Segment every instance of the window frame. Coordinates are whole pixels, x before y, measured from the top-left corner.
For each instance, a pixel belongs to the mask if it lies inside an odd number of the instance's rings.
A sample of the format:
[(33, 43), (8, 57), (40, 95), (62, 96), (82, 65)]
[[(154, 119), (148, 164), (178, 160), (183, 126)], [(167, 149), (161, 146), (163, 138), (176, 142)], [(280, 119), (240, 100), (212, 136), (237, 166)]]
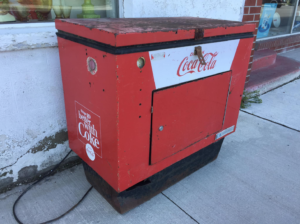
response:
[[(9, 22), (2, 24), (0, 22), (0, 30), (5, 29), (9, 29), (28, 28), (38, 28), (55, 27), (55, 23), (54, 21), (44, 22), (39, 22), (33, 21), (35, 22), (26, 22), (22, 23), (22, 22), (19, 23)], [(122, 6), (123, 6), (123, 0), (117, 0), (115, 1), (116, 5), (116, 18), (122, 18), (124, 17), (123, 12), (123, 7), (119, 7)]]
[(278, 35), (277, 36), (265, 37), (257, 39), (255, 40), (258, 41), (262, 41), (272, 39), (283, 37), (285, 37), (295, 35), (299, 35), (300, 33), (300, 32), (296, 33), (293, 33), (294, 25), (296, 17), (298, 6), (300, 0), (296, 0), (296, 3), (295, 8), (293, 13), (293, 17), (292, 24), (290, 30), (290, 32), (286, 34)]

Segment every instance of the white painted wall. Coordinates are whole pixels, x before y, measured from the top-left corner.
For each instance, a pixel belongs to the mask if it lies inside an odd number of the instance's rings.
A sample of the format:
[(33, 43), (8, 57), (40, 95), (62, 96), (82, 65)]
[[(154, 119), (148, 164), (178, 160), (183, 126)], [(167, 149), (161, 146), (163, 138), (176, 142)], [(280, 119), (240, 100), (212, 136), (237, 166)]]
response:
[[(38, 145), (40, 141), (47, 137), (51, 136), (62, 130), (66, 130), (66, 121), (59, 59), (58, 48), (41, 48), (39, 49), (34, 49), (0, 52), (0, 67), (1, 71), (0, 76), (0, 125), (0, 176), (6, 173), (0, 180), (9, 177), (13, 177), (14, 182), (18, 180), (18, 173), (22, 168), (34, 165), (37, 165), (37, 169), (41, 170), (57, 163), (66, 154), (69, 149), (67, 141), (57, 145), (54, 149), (32, 153), (31, 149)], [(46, 148), (48, 143), (43, 147)]]
[(245, 0), (171, 0), (149, 0), (145, 1), (139, 0), (120, 0), (120, 7), (124, 8), (121, 11), (121, 17), (127, 18), (138, 17), (169, 17), (188, 16), (208, 18), (238, 21), (242, 21)]
[[(59, 57), (55, 32), (54, 23), (39, 23), (35, 24), (4, 25), (0, 23), (0, 148), (0, 189), (5, 184), (5, 180), (18, 181), (20, 171), (25, 167), (36, 166), (38, 170), (42, 170), (60, 161), (69, 149), (67, 141), (57, 145), (54, 149), (32, 153), (31, 149), (40, 144), (43, 139), (51, 137), (62, 130), (66, 131), (66, 123)], [(120, 0), (120, 17), (151, 17), (194, 16), (219, 19), (241, 21), (245, 0), (154, 0)]]

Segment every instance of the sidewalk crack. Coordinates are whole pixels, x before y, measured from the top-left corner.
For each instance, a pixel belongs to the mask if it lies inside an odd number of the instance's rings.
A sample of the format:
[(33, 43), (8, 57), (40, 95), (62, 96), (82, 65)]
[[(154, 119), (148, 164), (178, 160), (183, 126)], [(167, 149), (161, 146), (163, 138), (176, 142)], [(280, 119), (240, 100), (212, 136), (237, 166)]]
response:
[(185, 211), (178, 205), (172, 200), (162, 192), (160, 193), (163, 195), (175, 205), (181, 210), (194, 221), (198, 224), (201, 224), (196, 220), (190, 215)]
[(248, 114), (256, 117), (270, 122), (284, 127), (290, 129), (294, 131), (300, 132), (300, 130), (295, 129), (280, 123), (273, 121), (263, 117), (261, 117), (252, 113), (244, 111), (245, 110), (239, 110), (241, 111)]

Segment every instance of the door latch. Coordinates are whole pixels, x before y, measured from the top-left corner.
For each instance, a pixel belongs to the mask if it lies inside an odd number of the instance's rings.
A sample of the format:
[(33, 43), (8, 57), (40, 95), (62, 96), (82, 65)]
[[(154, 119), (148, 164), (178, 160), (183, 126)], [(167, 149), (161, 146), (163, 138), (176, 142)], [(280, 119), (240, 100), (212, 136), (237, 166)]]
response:
[(202, 65), (206, 65), (206, 63), (202, 53), (202, 47), (200, 46), (196, 47), (195, 46), (194, 55), (197, 55), (200, 63)]

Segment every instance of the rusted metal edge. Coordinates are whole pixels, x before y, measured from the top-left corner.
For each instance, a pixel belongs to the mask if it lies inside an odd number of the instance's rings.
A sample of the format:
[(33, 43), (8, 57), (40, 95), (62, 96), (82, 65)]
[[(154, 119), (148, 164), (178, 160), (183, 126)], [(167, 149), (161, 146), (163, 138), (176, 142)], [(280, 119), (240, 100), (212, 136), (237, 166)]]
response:
[(203, 39), (204, 35), (204, 30), (202, 29), (195, 29), (195, 40), (199, 40)]
[(227, 108), (229, 97), (231, 93), (230, 89), (231, 90), (232, 73), (232, 71), (230, 71), (231, 73), (229, 85), (228, 90), (226, 102), (225, 110), (222, 124), (222, 130), (224, 128), (225, 120), (226, 116)]

